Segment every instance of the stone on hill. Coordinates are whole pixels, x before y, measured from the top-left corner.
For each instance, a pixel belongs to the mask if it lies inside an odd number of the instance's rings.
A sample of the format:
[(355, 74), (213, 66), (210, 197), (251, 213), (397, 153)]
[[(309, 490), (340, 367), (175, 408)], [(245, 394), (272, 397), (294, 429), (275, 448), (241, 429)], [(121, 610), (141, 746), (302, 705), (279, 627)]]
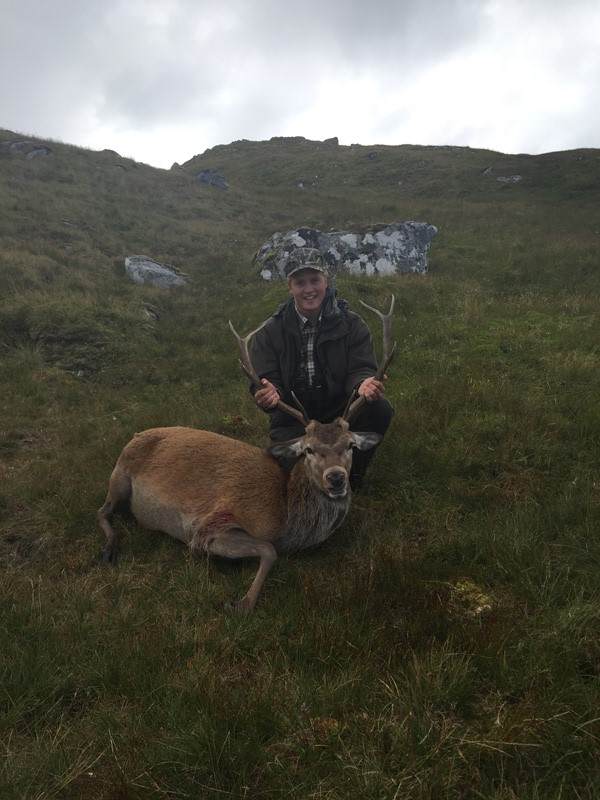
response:
[(135, 284), (147, 284), (161, 288), (168, 288), (182, 286), (187, 283), (187, 276), (179, 272), (174, 267), (161, 264), (146, 256), (142, 255), (133, 255), (125, 258), (125, 265), (126, 273)]
[(225, 190), (229, 188), (225, 178), (214, 169), (206, 169), (198, 173), (195, 177), (198, 182), (213, 186), (217, 188)]
[[(516, 175), (500, 176), (496, 177), (496, 181), (505, 184), (518, 183), (522, 181), (522, 176), (518, 174), (514, 174)], [(483, 170), (482, 174), (485, 176), (492, 176), (494, 173), (494, 169), (491, 165)]]
[(32, 159), (38, 156), (46, 156), (52, 153), (51, 148), (46, 145), (26, 140), (11, 140), (0, 142), (0, 154), (19, 155), (23, 155), (28, 159)]
[(262, 278), (266, 280), (286, 279), (286, 267), (291, 256), (299, 248), (315, 248), (320, 250), (330, 274), (382, 275), (413, 272), (427, 273), (427, 255), (432, 239), (437, 233), (437, 227), (423, 222), (407, 221), (395, 223), (377, 225), (361, 232), (343, 231), (324, 232), (311, 228), (301, 228), (283, 233), (277, 232), (261, 246), (255, 257)]

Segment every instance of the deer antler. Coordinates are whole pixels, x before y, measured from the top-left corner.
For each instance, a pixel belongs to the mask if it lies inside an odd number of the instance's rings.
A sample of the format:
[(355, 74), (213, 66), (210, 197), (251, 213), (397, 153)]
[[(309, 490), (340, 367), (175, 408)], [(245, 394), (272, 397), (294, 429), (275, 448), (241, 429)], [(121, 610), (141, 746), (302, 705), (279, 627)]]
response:
[[(266, 321), (259, 326), (244, 337), (240, 336), (235, 329), (231, 321), (229, 321), (229, 326), (238, 344), (240, 355), (239, 363), (246, 376), (257, 386), (261, 386), (261, 381), (252, 364), (248, 348), (251, 338), (263, 328), (266, 323)], [(295, 401), (299, 406), (301, 410), (289, 405), (281, 400), (279, 400), (276, 407), (280, 410), (292, 416), (296, 419), (305, 427), (310, 422), (304, 409), (295, 396), (293, 395)]]
[[(379, 316), (383, 325), (383, 349), (382, 360), (374, 376), (378, 380), (382, 380), (388, 367), (391, 362), (395, 352), (396, 346), (396, 342), (392, 343), (392, 318), (395, 301), (395, 296), (392, 294), (389, 312), (386, 314), (360, 300), (361, 304)], [(367, 401), (364, 396), (357, 396), (356, 388), (349, 399), (342, 418), (349, 422), (354, 417)]]

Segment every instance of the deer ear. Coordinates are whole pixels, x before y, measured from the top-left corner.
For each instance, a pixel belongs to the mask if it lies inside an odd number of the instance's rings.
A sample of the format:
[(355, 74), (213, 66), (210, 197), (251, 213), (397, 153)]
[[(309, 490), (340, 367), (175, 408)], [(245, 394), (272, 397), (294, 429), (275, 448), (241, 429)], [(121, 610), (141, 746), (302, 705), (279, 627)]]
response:
[(372, 448), (379, 444), (383, 437), (380, 434), (372, 432), (351, 432), (351, 435), (354, 447), (360, 450), (367, 450)]
[(274, 444), (267, 449), (270, 454), (276, 458), (281, 458), (300, 457), (304, 451), (304, 436), (291, 440)]

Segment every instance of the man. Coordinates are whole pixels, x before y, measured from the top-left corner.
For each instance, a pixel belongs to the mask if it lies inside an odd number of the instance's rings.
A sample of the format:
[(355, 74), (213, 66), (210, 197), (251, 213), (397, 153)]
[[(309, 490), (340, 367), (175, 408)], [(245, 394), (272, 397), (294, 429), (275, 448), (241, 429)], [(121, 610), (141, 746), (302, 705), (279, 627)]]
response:
[[(374, 377), (377, 367), (369, 330), (361, 317), (349, 310), (347, 302), (337, 298), (335, 293), (328, 285), (327, 275), (320, 252), (311, 248), (298, 248), (290, 259), (286, 268), (290, 297), (253, 338), (251, 345), (252, 362), (261, 380), (261, 387), (252, 386), (256, 404), (270, 415), (270, 434), (272, 441), (283, 441), (303, 435), (304, 431), (298, 420), (274, 408), (280, 399), (294, 406), (293, 391), (311, 418), (327, 423), (341, 415), (352, 392), (356, 389), (367, 401), (351, 424), (351, 430), (370, 431), (385, 434), (394, 412), (384, 395), (384, 384)], [(374, 450), (355, 451), (350, 479), (353, 490), (358, 488)]]

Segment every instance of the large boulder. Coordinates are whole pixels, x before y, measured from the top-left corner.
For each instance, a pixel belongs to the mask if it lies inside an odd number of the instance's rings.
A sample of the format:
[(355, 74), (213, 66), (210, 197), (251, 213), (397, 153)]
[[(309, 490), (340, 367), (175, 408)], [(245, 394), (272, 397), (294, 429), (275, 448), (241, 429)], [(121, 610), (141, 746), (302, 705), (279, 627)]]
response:
[(285, 279), (287, 262), (297, 248), (314, 248), (319, 249), (331, 274), (382, 275), (413, 272), (427, 273), (427, 255), (431, 241), (437, 232), (437, 227), (423, 222), (407, 221), (374, 226), (361, 232), (341, 231), (325, 233), (314, 228), (301, 228), (283, 233), (276, 233), (260, 248), (255, 257), (262, 278), (266, 280)]
[(161, 264), (143, 255), (133, 255), (125, 258), (125, 266), (126, 272), (130, 279), (137, 284), (147, 284), (161, 288), (168, 288), (182, 286), (187, 283), (187, 277), (171, 266)]

